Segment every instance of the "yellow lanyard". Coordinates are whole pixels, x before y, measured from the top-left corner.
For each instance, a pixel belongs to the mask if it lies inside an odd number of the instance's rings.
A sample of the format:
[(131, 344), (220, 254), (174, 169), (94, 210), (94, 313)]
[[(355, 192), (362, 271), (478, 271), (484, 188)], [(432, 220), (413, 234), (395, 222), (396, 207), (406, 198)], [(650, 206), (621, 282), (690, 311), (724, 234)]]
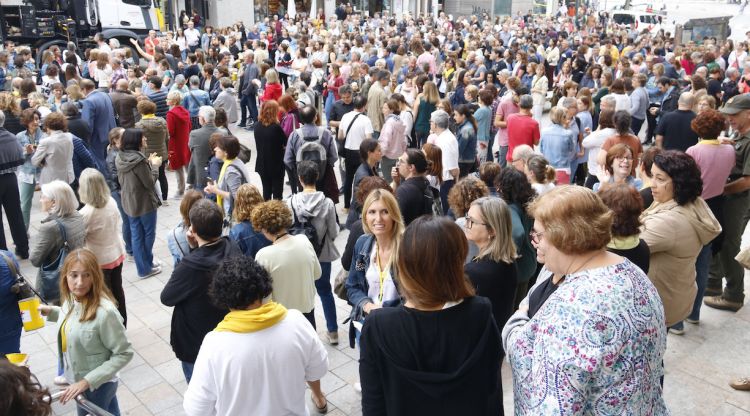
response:
[(388, 271), (387, 267), (382, 269), (381, 270), (380, 264), (379, 247), (376, 241), (376, 269), (379, 275), (379, 285), (378, 304), (382, 304), (384, 293), (384, 285), (387, 271)]

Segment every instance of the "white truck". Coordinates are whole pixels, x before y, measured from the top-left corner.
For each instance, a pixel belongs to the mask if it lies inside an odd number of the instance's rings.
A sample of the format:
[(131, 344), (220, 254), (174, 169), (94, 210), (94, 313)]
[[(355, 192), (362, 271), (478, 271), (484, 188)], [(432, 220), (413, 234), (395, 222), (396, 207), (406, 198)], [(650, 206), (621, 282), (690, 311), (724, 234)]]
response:
[(151, 30), (159, 31), (161, 16), (159, 8), (161, 0), (1, 0), (0, 5), (0, 35), (3, 41), (9, 40), (21, 45), (30, 45), (36, 56), (36, 62), (40, 62), (42, 52), (52, 46), (57, 45), (64, 49), (68, 41), (76, 43), (80, 50), (93, 43), (93, 35), (101, 32), (105, 39), (117, 38), (123, 47), (131, 47), (130, 39), (142, 39)]

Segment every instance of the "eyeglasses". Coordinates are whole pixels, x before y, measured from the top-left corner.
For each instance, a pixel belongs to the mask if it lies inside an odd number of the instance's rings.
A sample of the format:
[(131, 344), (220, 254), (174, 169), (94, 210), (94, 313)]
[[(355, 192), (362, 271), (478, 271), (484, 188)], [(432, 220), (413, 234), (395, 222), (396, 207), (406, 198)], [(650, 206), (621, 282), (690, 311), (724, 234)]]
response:
[(544, 232), (538, 232), (534, 230), (531, 230), (529, 234), (531, 241), (535, 244), (539, 244), (541, 240), (544, 235)]
[(479, 222), (473, 219), (467, 214), (464, 218), (465, 218), (466, 224), (466, 229), (467, 229), (471, 230), (474, 224), (479, 225), (488, 226), (486, 225), (488, 224)]
[(629, 156), (618, 156), (613, 159), (620, 160), (625, 160), (632, 161), (633, 159), (633, 157)]
[(407, 164), (408, 164), (408, 160), (404, 160), (400, 158), (396, 160), (396, 165)]

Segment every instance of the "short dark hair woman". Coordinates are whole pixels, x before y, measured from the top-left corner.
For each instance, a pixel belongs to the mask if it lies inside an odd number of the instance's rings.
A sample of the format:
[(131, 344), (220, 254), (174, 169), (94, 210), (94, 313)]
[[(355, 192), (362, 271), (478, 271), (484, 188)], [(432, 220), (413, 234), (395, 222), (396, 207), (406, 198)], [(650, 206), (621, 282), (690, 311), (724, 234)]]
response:
[(355, 172), (352, 182), (352, 198), (346, 222), (347, 228), (351, 228), (352, 224), (360, 219), (362, 206), (356, 199), (358, 188), (360, 183), (365, 177), (378, 176), (377, 172), (377, 168), (382, 159), (383, 155), (378, 139), (364, 139), (360, 145), (359, 152), (361, 163)]
[[(535, 221), (531, 237), (537, 251), (537, 258), (544, 266), (535, 285), (503, 329), (503, 343), (513, 375), (515, 414), (544, 414), (546, 409), (566, 414), (593, 407), (607, 401), (607, 414), (666, 413), (660, 382), (663, 373), (662, 362), (666, 346), (666, 331), (663, 309), (657, 291), (643, 272), (632, 263), (615, 254), (606, 251), (606, 245), (611, 239), (612, 213), (596, 194), (587, 188), (578, 186), (562, 186), (554, 189), (534, 201), (529, 210)], [(638, 392), (628, 395), (628, 400), (606, 400), (612, 391), (602, 386), (616, 386), (617, 391)], [(638, 377), (633, 377), (631, 366), (616, 363), (640, 362)]]
[(703, 188), (700, 171), (694, 159), (683, 152), (671, 150), (655, 155), (652, 170), (652, 191), (655, 203), (645, 210), (640, 218), (643, 223), (641, 236), (648, 245), (651, 251), (649, 276), (658, 290), (664, 304), (667, 325), (672, 326), (688, 316), (691, 311), (696, 294), (695, 272), (695, 261), (701, 249), (719, 234), (721, 227), (705, 202), (700, 196)]
[(217, 306), (230, 311), (214, 330), (205, 335), (183, 403), (188, 414), (204, 414), (214, 412), (218, 414), (252, 413), (263, 414), (279, 414), (287, 412), (306, 414), (304, 381), (312, 390), (312, 401), (319, 412), (327, 411), (327, 402), (320, 388), (320, 380), (326, 373), (328, 365), (326, 350), (314, 330), (298, 310), (288, 309), (274, 300), (267, 300), (274, 291), (274, 282), (268, 272), (251, 258), (241, 256), (225, 259), (216, 271), (209, 287), (209, 295)]
[[(362, 405), (364, 414), (487, 414), (490, 395), (495, 392), (501, 355), (500, 339), (492, 313), (492, 306), (486, 298), (474, 296), (474, 289), (464, 275), (463, 265), (468, 249), (466, 239), (461, 229), (448, 218), (424, 216), (417, 219), (407, 228), (398, 256), (399, 281), (407, 303), (401, 306), (376, 310), (365, 322), (360, 342), (360, 375), (362, 382)], [(456, 332), (461, 332), (461, 342), (453, 342)], [(450, 400), (436, 400), (437, 396), (450, 397)]]
[(209, 184), (205, 187), (205, 192), (215, 194), (217, 199), (217, 203), (222, 209), (226, 218), (231, 218), (231, 214), (234, 206), (234, 200), (236, 197), (238, 188), (244, 183), (248, 183), (250, 179), (250, 175), (244, 163), (237, 157), (240, 151), (240, 144), (238, 139), (233, 136), (222, 136), (217, 140), (214, 148), (212, 149), (216, 158), (223, 162), (217, 182)]
[(117, 155), (115, 162), (117, 170), (118, 179), (121, 186), (122, 209), (129, 218), (131, 229), (131, 235), (134, 259), (139, 277), (144, 278), (161, 273), (161, 267), (154, 265), (153, 251), (157, 218), (157, 209), (161, 204), (153, 186), (158, 176), (158, 169), (162, 162), (161, 156), (152, 155), (147, 158), (142, 152), (146, 145), (146, 140), (141, 129), (126, 129), (122, 136), (121, 143), (121, 150)]
[(605, 184), (597, 193), (603, 201), (614, 213), (612, 228), (612, 238), (606, 247), (609, 251), (629, 259), (645, 273), (649, 273), (649, 263), (650, 251), (645, 241), (639, 238), (641, 222), (639, 218), (643, 210), (643, 204), (641, 196), (637, 189), (624, 183), (618, 184)]

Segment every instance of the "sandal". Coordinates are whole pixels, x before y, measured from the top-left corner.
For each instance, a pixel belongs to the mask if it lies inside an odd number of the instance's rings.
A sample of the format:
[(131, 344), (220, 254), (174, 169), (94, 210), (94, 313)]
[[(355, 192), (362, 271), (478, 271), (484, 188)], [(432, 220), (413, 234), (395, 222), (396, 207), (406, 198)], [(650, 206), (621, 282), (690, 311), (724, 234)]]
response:
[(311, 400), (316, 410), (319, 414), (326, 414), (328, 410), (328, 404), (327, 400), (323, 399), (325, 400), (325, 404), (321, 407), (319, 407), (315, 399), (314, 395), (311, 395)]

